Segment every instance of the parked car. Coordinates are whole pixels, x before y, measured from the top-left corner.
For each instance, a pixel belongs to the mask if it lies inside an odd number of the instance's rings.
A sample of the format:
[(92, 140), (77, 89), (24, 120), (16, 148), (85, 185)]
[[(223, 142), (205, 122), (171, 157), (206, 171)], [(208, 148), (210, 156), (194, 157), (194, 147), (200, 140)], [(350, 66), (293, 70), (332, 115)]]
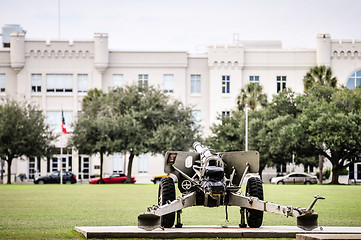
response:
[[(121, 174), (117, 173), (118, 174), (113, 174), (108, 177), (104, 177), (102, 178), (105, 184), (110, 184), (125, 183), (127, 176), (125, 174)], [(95, 177), (97, 178), (93, 178), (88, 182), (91, 184), (99, 184), (100, 182), (100, 177)], [(134, 177), (131, 177), (132, 184), (133, 183), (137, 182), (136, 181)]]
[(317, 177), (315, 176), (309, 175), (311, 174), (293, 172), (285, 176), (277, 177), (275, 177), (271, 179), (271, 183), (276, 184), (308, 184), (306, 185), (313, 184), (317, 184), (318, 182)]
[(158, 184), (161, 180), (162, 178), (166, 177), (170, 177), (170, 174), (164, 173), (162, 174), (154, 175), (152, 180), (151, 178), (151, 180), (154, 184)]
[[(34, 182), (34, 184), (59, 184), (60, 182), (60, 172), (53, 172), (48, 176), (44, 176), (37, 178)], [(62, 174), (63, 183), (68, 184), (73, 184), (77, 182), (76, 177), (72, 172), (68, 171), (63, 171)]]
[(171, 177), (175, 183), (177, 182), (177, 178), (174, 174), (170, 174), (164, 173), (162, 174), (158, 174), (153, 176), (153, 179), (150, 180), (155, 184), (159, 184), (162, 178), (167, 177)]

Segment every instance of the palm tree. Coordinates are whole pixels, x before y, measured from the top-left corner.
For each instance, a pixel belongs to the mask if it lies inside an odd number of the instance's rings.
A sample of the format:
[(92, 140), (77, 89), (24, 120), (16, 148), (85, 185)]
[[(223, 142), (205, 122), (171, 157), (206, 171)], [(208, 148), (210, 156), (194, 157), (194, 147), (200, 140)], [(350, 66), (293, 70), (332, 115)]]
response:
[(267, 102), (267, 96), (264, 92), (263, 94), (263, 89), (261, 85), (257, 83), (250, 83), (243, 88), (242, 87), (241, 93), (238, 95), (237, 100), (238, 110), (243, 111), (247, 105), (251, 110), (257, 109), (255, 108), (260, 105), (262, 106), (266, 106)]
[[(306, 74), (303, 79), (305, 92), (306, 91), (310, 89), (317, 84), (323, 86), (327, 86), (331, 88), (335, 88), (337, 85), (337, 79), (336, 77), (332, 77), (332, 71), (330, 67), (326, 67), (325, 65), (320, 65), (322, 66), (316, 66), (310, 69)], [(320, 183), (322, 183), (323, 167), (323, 156), (319, 154), (319, 179)]]
[(304, 89), (307, 90), (309, 89), (316, 84), (319, 84), (324, 86), (328, 86), (334, 88), (337, 86), (337, 79), (336, 77), (332, 77), (332, 71), (330, 67), (327, 67), (323, 65), (321, 66), (316, 66), (310, 69), (306, 74), (303, 79), (304, 85)]

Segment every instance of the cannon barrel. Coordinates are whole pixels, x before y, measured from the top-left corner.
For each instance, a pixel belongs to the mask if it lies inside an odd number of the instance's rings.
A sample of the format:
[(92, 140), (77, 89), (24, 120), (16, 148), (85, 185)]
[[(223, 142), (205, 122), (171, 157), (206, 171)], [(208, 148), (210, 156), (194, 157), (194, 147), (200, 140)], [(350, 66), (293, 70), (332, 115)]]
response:
[(207, 157), (212, 156), (212, 155), (209, 149), (201, 144), (200, 142), (194, 142), (193, 144), (193, 148), (194, 148), (196, 152), (200, 153), (201, 157), (201, 159), (203, 159)]
[(202, 172), (201, 176), (203, 176), (205, 171), (204, 167), (209, 166), (216, 166), (224, 168), (224, 164), (222, 160), (218, 155), (214, 155), (210, 152), (209, 148), (204, 146), (200, 143), (198, 142), (194, 142), (193, 144), (193, 148), (194, 148), (196, 152), (200, 154), (200, 157), (203, 169)]

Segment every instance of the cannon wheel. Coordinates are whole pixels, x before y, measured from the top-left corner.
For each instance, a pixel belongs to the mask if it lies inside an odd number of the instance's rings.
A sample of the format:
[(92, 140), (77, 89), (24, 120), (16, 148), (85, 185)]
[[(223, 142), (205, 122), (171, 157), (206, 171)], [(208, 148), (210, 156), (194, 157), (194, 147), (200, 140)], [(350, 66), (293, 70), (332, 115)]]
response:
[[(248, 179), (247, 183), (246, 192), (246, 196), (251, 197), (256, 197), (261, 200), (264, 200), (262, 182), (260, 178), (252, 177)], [(247, 223), (250, 228), (258, 228), (262, 225), (263, 217), (263, 211), (256, 210), (252, 209), (246, 209), (246, 213)]]
[[(159, 186), (158, 197), (159, 201), (159, 205), (163, 205), (167, 203), (168, 201), (172, 201), (175, 200), (175, 188), (173, 179), (169, 177), (165, 177), (161, 179)], [(170, 228), (174, 225), (175, 217), (175, 212), (162, 216), (161, 217), (161, 226), (165, 228)]]

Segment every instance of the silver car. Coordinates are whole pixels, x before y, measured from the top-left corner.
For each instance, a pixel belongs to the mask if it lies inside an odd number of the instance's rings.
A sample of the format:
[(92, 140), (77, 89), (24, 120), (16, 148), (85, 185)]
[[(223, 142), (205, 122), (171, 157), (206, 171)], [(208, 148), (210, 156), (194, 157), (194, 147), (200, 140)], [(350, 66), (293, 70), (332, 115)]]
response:
[(306, 184), (308, 185), (313, 184), (317, 184), (318, 182), (317, 177), (304, 173), (300, 173), (294, 172), (285, 176), (279, 177), (275, 177), (271, 179), (271, 183), (274, 184)]

